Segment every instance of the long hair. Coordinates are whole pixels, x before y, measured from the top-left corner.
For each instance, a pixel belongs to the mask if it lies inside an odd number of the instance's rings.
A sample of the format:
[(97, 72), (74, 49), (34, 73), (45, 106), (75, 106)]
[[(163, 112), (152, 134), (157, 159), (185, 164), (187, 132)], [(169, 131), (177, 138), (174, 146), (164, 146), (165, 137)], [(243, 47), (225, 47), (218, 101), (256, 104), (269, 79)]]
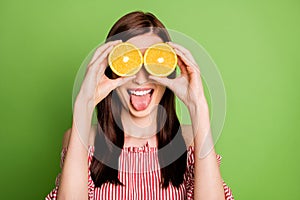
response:
[[(96, 106), (97, 112), (98, 124), (98, 128), (95, 140), (95, 150), (93, 159), (90, 167), (91, 175), (96, 187), (100, 187), (104, 183), (108, 182), (123, 185), (118, 178), (118, 159), (124, 144), (124, 135), (123, 128), (120, 122), (121, 105), (120, 98), (112, 98), (112, 91)], [(159, 164), (162, 166), (161, 171), (161, 184), (163, 188), (168, 187), (169, 183), (178, 188), (183, 181), (186, 165), (187, 154), (186, 147), (183, 137), (179, 121), (176, 114), (175, 95), (170, 89), (166, 88), (163, 96), (159, 104), (164, 108), (158, 107), (157, 120), (157, 132), (156, 137), (158, 145), (158, 150), (167, 147), (165, 151), (158, 151)], [(170, 37), (164, 26), (153, 14), (136, 11), (125, 15), (115, 23), (108, 34), (106, 42), (120, 39), (124, 42), (133, 37), (147, 33), (153, 33), (160, 37), (164, 42), (171, 41)], [(168, 160), (170, 159), (170, 155), (174, 155), (174, 152), (184, 152), (178, 158), (174, 158), (172, 163), (168, 165)], [(108, 66), (105, 71), (106, 76), (111, 79), (116, 76)], [(162, 121), (163, 109), (165, 109), (167, 115), (164, 125), (160, 124)], [(167, 77), (170, 78), (176, 78), (176, 71), (175, 71)], [(113, 115), (112, 108), (116, 110), (117, 115)], [(125, 31), (125, 34), (118, 34)], [(160, 131), (158, 127), (162, 127)]]

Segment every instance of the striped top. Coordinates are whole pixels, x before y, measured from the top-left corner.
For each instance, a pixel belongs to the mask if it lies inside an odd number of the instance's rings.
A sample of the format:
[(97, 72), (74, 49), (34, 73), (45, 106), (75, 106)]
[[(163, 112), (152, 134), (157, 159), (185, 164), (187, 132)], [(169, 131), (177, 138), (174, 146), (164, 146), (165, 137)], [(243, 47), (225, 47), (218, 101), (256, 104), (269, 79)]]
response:
[[(119, 179), (124, 185), (124, 186), (107, 183), (101, 185), (101, 187), (95, 187), (94, 183), (92, 179), (90, 169), (88, 172), (88, 200), (118, 200), (120, 199), (133, 200), (192, 200), (194, 191), (194, 148), (190, 146), (187, 152), (187, 168), (184, 177), (184, 182), (177, 188), (169, 184), (168, 189), (161, 188), (160, 184), (161, 176), (158, 157), (158, 152), (156, 147), (149, 147), (148, 143), (142, 147), (125, 147), (123, 148), (119, 158)], [(57, 175), (55, 183), (55, 188), (47, 195), (46, 200), (56, 200), (60, 179), (60, 174)], [(234, 200), (231, 190), (223, 180), (224, 194), (226, 200)], [(88, 151), (88, 165), (90, 168), (94, 152), (94, 146), (89, 146)], [(60, 167), (62, 168), (67, 148), (62, 149)], [(218, 163), (220, 166), (221, 156), (217, 155)]]

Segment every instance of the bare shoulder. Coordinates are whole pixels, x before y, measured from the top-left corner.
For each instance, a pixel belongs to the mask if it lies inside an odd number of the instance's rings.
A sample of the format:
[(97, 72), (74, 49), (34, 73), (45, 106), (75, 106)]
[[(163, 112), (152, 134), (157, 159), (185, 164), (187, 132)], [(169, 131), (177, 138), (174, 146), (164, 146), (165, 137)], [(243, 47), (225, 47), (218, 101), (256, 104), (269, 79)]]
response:
[(181, 124), (182, 134), (185, 141), (187, 147), (195, 145), (193, 144), (194, 140), (192, 126), (189, 124)]
[[(67, 148), (69, 144), (70, 139), (72, 131), (72, 128), (69, 128), (69, 129), (65, 131), (63, 138), (62, 146), (63, 148)], [(96, 126), (92, 126), (90, 132), (89, 141), (89, 145), (93, 146), (94, 144), (94, 142), (96, 134)]]

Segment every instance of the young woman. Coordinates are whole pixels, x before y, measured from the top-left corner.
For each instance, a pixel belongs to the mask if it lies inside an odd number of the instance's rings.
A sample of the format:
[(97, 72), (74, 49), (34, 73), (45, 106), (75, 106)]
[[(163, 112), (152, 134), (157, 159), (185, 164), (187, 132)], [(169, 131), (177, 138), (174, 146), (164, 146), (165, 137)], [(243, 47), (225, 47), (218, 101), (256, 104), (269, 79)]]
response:
[[(63, 141), (63, 147), (61, 164), (62, 172), (56, 179), (56, 186), (45, 199), (95, 199), (144, 199), (149, 200), (176, 199), (180, 200), (187, 199), (207, 200), (212, 199), (233, 199), (231, 191), (223, 181), (219, 170), (220, 156), (216, 154), (213, 147), (205, 156), (201, 155), (203, 151), (205, 138), (210, 136), (210, 128), (208, 104), (205, 98), (199, 69), (191, 53), (183, 47), (170, 41), (170, 37), (163, 24), (151, 13), (133, 12), (124, 16), (116, 22), (108, 34), (106, 43), (97, 49), (88, 65), (86, 73), (78, 95), (74, 104), (73, 121), (72, 128), (65, 133)], [(143, 66), (135, 75), (128, 77), (118, 77), (108, 66), (108, 56), (114, 46), (125, 41), (135, 45), (143, 54), (147, 48), (156, 43), (167, 42), (176, 52), (181, 73), (177, 78), (175, 71), (167, 77), (158, 77), (149, 75)], [(175, 95), (187, 106), (192, 123), (192, 127), (180, 125), (175, 111)], [(133, 92), (151, 90), (151, 95), (138, 99), (132, 95)], [(97, 112), (98, 124), (97, 128), (91, 127), (92, 113), (96, 106)], [(193, 144), (184, 139), (192, 132)]]

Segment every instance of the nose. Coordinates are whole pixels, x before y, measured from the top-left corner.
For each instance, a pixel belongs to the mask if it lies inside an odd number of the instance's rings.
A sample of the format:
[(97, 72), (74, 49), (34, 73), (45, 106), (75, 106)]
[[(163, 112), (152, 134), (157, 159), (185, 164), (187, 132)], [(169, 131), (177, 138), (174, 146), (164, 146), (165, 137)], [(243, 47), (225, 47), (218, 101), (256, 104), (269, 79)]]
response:
[(139, 85), (141, 85), (147, 82), (148, 82), (149, 79), (148, 78), (149, 74), (146, 70), (144, 66), (144, 64), (141, 69), (137, 72), (136, 77), (133, 81), (135, 83)]

